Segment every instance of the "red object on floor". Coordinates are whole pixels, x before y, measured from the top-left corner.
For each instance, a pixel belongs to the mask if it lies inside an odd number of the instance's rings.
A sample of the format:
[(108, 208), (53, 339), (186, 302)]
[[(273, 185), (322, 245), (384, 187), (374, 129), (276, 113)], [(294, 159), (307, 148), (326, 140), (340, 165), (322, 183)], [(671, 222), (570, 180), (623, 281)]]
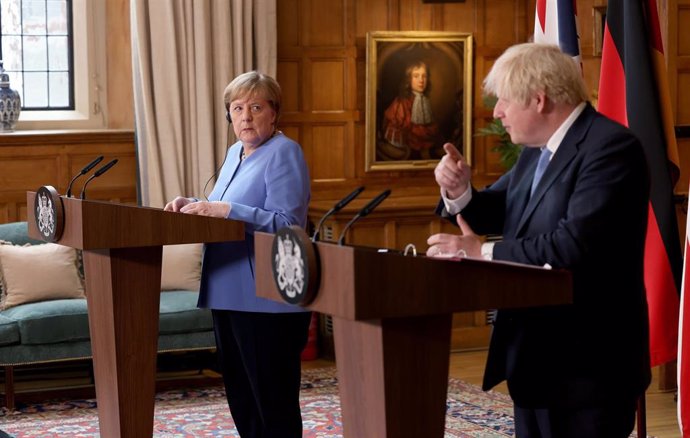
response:
[(312, 312), (311, 320), (308, 331), (308, 337), (306, 345), (301, 354), (301, 360), (306, 361), (313, 360), (317, 359), (318, 355), (318, 315), (316, 312)]

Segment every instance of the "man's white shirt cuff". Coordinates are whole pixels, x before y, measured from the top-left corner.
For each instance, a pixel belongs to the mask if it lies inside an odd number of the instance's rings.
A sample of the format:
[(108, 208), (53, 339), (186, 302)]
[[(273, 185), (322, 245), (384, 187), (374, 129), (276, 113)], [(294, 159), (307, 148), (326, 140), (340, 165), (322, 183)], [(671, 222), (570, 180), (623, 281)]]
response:
[(496, 242), (486, 242), (481, 245), (481, 254), (483, 259), (489, 261), (493, 260), (493, 250), (495, 243)]
[(458, 214), (464, 208), (468, 205), (471, 200), (472, 194), (471, 186), (469, 184), (466, 191), (456, 199), (450, 199), (447, 194), (446, 190), (441, 189), (441, 196), (444, 202), (444, 206), (449, 214), (454, 215)]

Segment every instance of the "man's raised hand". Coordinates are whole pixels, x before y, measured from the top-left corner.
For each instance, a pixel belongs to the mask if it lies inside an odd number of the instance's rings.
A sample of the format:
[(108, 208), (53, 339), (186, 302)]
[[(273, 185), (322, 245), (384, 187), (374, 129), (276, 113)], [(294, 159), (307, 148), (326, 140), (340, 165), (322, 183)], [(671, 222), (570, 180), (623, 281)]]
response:
[(452, 199), (456, 199), (464, 193), (468, 188), (471, 175), (471, 169), (462, 155), (453, 144), (447, 143), (443, 146), (446, 153), (442, 158), (436, 167), (434, 172), (436, 181), (440, 188), (445, 190), (448, 198)]

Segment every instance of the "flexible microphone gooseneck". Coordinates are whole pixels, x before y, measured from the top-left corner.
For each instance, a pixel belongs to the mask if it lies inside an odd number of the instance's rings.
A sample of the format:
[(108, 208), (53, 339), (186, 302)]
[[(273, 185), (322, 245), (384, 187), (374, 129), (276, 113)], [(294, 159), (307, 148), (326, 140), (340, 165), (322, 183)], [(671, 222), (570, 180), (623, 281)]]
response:
[(390, 189), (386, 189), (366, 205), (347, 223), (342, 232), (338, 240), (338, 245), (343, 245), (345, 236), (350, 227), (359, 219), (366, 216), (372, 212), (382, 201), (390, 195), (391, 191)]
[(106, 172), (118, 162), (118, 159), (114, 159), (100, 168), (90, 177), (86, 180), (83, 186), (80, 197), (82, 200), (86, 199), (86, 188), (89, 182), (95, 178), (100, 176)]
[(104, 156), (99, 156), (91, 162), (84, 167), (77, 175), (75, 175), (69, 183), (67, 188), (66, 197), (71, 197), (72, 195), (71, 191), (74, 182), (81, 176), (88, 172), (100, 162), (103, 160)]
[(364, 186), (360, 186), (346, 196), (333, 206), (330, 210), (325, 213), (319, 221), (316, 227), (313, 235), (311, 239), (313, 243), (317, 241), (321, 230), (322, 225), (326, 218), (339, 211), (343, 208), (359, 195), (365, 188)]

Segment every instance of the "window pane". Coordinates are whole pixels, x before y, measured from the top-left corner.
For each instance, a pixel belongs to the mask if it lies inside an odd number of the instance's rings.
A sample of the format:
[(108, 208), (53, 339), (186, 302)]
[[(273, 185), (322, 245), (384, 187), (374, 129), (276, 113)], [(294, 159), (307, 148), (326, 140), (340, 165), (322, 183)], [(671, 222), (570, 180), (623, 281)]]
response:
[(46, 5), (44, 0), (23, 0), (22, 5), (22, 16), (23, 34), (39, 34), (46, 35), (46, 12), (45, 7)]
[(51, 73), (49, 75), (49, 105), (52, 107), (65, 107), (69, 106), (69, 97), (68, 93), (69, 85), (69, 76), (67, 72)]
[(47, 30), (49, 35), (67, 35), (68, 32), (67, 27), (67, 4), (65, 0), (47, 0)]
[(56, 36), (52, 37), (48, 37), (48, 52), (49, 70), (61, 70), (66, 71), (69, 69), (68, 60), (68, 42), (66, 36)]
[(17, 36), (3, 36), (2, 41), (2, 51), (4, 64), (4, 68), (9, 71), (21, 70), (22, 66), (21, 49), (21, 37)]
[(17, 90), (22, 97), (23, 108), (31, 110), (62, 109), (74, 110), (73, 94), (74, 81), (72, 68), (72, 16), (73, 0), (0, 0), (0, 56), (10, 77), (12, 88)]
[(23, 102), (23, 106), (28, 107), (47, 107), (48, 103), (47, 80), (47, 73), (43, 72), (28, 72), (24, 74), (24, 93), (25, 101)]
[(24, 62), (24, 70), (32, 71), (47, 70), (47, 59), (46, 38), (42, 36), (26, 36), (23, 38), (24, 44), (23, 48), (24, 50), (23, 56)]
[(1, 26), (3, 34), (12, 34), (16, 35), (20, 34), (21, 28), (20, 11), (21, 13), (20, 0), (2, 0), (0, 3), (0, 14), (2, 18)]
[(8, 73), (10, 81), (10, 88), (16, 90), (20, 94), (22, 105), (23, 107), (24, 103), (23, 88), (22, 76), (21, 72), (10, 72)]

